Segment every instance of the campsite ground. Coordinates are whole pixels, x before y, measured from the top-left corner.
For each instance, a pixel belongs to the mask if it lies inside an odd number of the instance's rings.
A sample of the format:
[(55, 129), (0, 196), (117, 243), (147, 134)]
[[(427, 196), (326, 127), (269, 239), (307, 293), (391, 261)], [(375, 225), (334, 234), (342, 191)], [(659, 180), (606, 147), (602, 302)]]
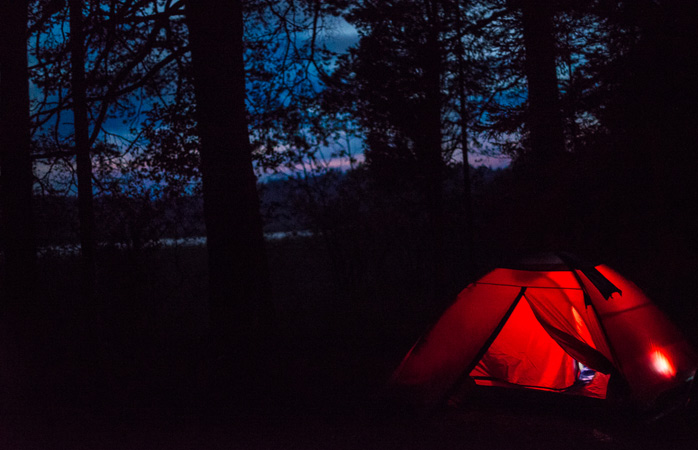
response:
[(574, 402), (564, 402), (537, 404), (504, 401), (500, 400), (484, 404), (480, 401), (468, 407), (437, 412), (424, 416), (404, 414), (386, 415), (384, 410), (356, 409), (330, 401), (314, 410), (302, 405), (296, 409), (270, 410), (268, 414), (239, 416), (156, 409), (143, 407), (106, 414), (91, 414), (78, 410), (65, 410), (48, 422), (41, 422), (35, 416), (30, 420), (5, 417), (0, 428), (0, 447), (7, 450), (52, 449), (177, 449), (382, 449), (465, 449), (482, 450), (505, 449), (621, 449), (625, 450), (658, 449), (694, 450), (698, 444), (696, 417), (678, 416), (659, 423), (647, 423), (605, 411), (603, 405), (580, 405)]
[[(107, 344), (100, 362), (110, 371), (99, 397), (91, 394), (93, 368), (80, 365), (82, 331), (74, 316), (76, 261), (65, 257), (43, 259), (41, 288), (55, 318), (53, 359), (47, 363), (43, 389), (52, 394), (52, 401), (42, 407), (30, 408), (20, 414), (6, 412), (0, 419), (0, 450), (77, 449), (388, 449), (662, 449), (695, 450), (698, 446), (698, 414), (675, 415), (650, 423), (601, 401), (536, 393), (512, 395), (510, 391), (480, 390), (461, 407), (428, 412), (402, 410), (385, 397), (385, 381), (436, 308), (414, 300), (424, 295), (411, 278), (398, 270), (373, 285), (354, 277), (348, 281), (334, 278), (315, 241), (292, 240), (270, 246), (270, 259), (280, 321), (274, 374), (278, 383), (272, 392), (256, 392), (246, 406), (213, 408), (198, 388), (211, 377), (200, 335), (205, 323), (205, 278), (202, 249), (159, 250), (139, 255), (120, 254), (102, 255), (101, 298), (112, 312)], [(233, 399), (219, 404), (237, 405)]]

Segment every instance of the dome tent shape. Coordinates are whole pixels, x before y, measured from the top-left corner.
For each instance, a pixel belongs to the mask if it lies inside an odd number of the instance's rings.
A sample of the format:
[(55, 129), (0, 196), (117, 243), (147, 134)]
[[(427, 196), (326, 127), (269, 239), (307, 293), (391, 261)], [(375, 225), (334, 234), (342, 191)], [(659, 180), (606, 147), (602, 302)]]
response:
[(698, 356), (676, 328), (637, 286), (607, 266), (587, 264), (568, 254), (545, 254), (508, 264), (493, 270), (463, 290), (435, 324), (411, 349), (393, 374), (390, 383), (413, 403), (431, 405), (450, 400), (466, 384), (513, 387), (569, 393), (591, 397), (607, 398), (611, 379), (626, 387), (625, 395), (640, 408), (649, 408), (664, 395), (690, 385), (698, 367)]

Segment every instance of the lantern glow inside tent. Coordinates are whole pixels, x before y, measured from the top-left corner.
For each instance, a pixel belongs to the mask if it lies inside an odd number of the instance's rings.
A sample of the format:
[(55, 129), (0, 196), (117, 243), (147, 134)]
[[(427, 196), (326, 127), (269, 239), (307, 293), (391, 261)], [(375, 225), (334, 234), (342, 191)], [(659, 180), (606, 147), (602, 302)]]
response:
[(551, 391), (607, 399), (611, 378), (627, 387), (627, 395), (638, 405), (644, 407), (651, 404), (664, 394), (691, 384), (698, 365), (698, 359), (694, 351), (674, 326), (637, 286), (606, 266), (585, 264), (568, 254), (547, 254), (496, 269), (465, 288), (432, 328), (416, 343), (393, 374), (391, 383), (413, 402), (427, 405), (451, 400), (464, 385), (497, 386)]

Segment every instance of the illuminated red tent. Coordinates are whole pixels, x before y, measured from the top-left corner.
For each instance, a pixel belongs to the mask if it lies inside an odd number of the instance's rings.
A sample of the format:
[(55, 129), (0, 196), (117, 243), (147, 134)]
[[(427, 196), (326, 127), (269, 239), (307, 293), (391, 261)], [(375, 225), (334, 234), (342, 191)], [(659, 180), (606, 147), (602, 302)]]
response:
[(427, 405), (452, 400), (467, 386), (473, 384), (536, 389), (605, 398), (609, 393), (609, 378), (612, 386), (623, 386), (626, 395), (640, 407), (646, 407), (664, 397), (690, 387), (698, 365), (696, 354), (673, 325), (637, 286), (606, 266), (585, 264), (568, 254), (552, 254), (528, 259), (494, 270), (465, 288), (426, 335), (417, 342), (394, 373), (390, 383), (413, 401)]

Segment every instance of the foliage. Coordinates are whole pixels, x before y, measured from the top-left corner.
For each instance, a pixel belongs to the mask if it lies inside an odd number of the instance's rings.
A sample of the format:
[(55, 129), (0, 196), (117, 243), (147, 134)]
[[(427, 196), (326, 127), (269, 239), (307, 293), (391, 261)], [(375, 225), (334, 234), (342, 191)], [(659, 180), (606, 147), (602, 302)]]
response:
[[(564, 137), (564, 157), (545, 166), (546, 186), (541, 188), (541, 165), (523, 163), (532, 150), (531, 111), (521, 8), (533, 0), (398, 0), (380, 1), (256, 0), (244, 2), (247, 118), (266, 231), (297, 231), (297, 239), (265, 243), (271, 259), (271, 283), (282, 330), (293, 336), (315, 336), (312, 345), (343, 333), (371, 349), (355, 358), (371, 357), (375, 342), (394, 355), (465, 284), (466, 255), (473, 253), (483, 265), (516, 251), (569, 250), (612, 265), (635, 280), (686, 326), (695, 322), (696, 216), (698, 135), (697, 6), (678, 0), (551, 2), (557, 86)], [(75, 245), (78, 226), (68, 12), (63, 0), (32, 0), (28, 40), (36, 211), (41, 268), (37, 309), (26, 330), (44, 330), (57, 356), (36, 367), (64, 370), (47, 378), (56, 387), (69, 378), (76, 394), (89, 395), (87, 384), (99, 379), (118, 393), (157, 386), (168, 379), (182, 391), (207, 385), (217, 362), (204, 350), (210, 310), (205, 307), (208, 256), (202, 248), (185, 246), (180, 239), (205, 235), (199, 134), (185, 0), (84, 0), (87, 89), (97, 231), (99, 303), (84, 301), (76, 290), (80, 264), (73, 257), (59, 256), (57, 244)], [(515, 164), (499, 172), (483, 166), (467, 170), (461, 156), (463, 152), (510, 155)], [(360, 41), (345, 53), (327, 43), (344, 20), (357, 30)], [(288, 367), (311, 367), (330, 352), (296, 358), (301, 345), (286, 354)], [(260, 255), (226, 251), (245, 269)], [(466, 217), (474, 220), (476, 246), (467, 245)], [(243, 285), (253, 286), (242, 270), (225, 270), (223, 278), (238, 277)], [(472, 191), (472, 214), (463, 203), (467, 173)], [(28, 236), (34, 233), (29, 219), (10, 224)], [(115, 376), (96, 373), (102, 356)], [(354, 360), (346, 358), (326, 370), (346, 369)], [(435, 271), (444, 279), (437, 291), (431, 279)], [(365, 161), (354, 152), (359, 141), (365, 148)], [(236, 235), (240, 242), (252, 239), (249, 229)], [(297, 383), (308, 391), (314, 387), (299, 375)], [(238, 219), (236, 208), (223, 208), (230, 218)], [(235, 227), (223, 228), (224, 238), (234, 234)], [(350, 165), (335, 171), (340, 157)]]
[[(410, 0), (346, 2), (273, 2), (258, 0), (245, 3), (247, 104), (257, 172), (298, 176), (299, 199), (326, 189), (320, 181), (336, 159), (344, 156), (355, 169), (358, 162), (350, 148), (359, 138), (367, 150), (365, 169), (370, 181), (401, 203), (425, 176), (419, 156), (424, 112), (430, 99), (424, 81), (426, 42), (431, 25), (425, 5), (436, 4), (439, 63), (439, 99), (442, 160), (449, 165), (458, 162), (465, 134), (469, 152), (504, 153), (516, 158), (527, 151), (527, 86), (524, 71), (525, 54), (518, 1), (495, 0), (418, 2)], [(613, 219), (588, 218), (610, 236), (620, 232), (627, 220), (644, 207), (657, 211), (657, 217), (692, 203), (690, 167), (694, 166), (692, 111), (695, 97), (690, 45), (682, 52), (691, 35), (690, 18), (695, 16), (694, 8), (671, 0), (626, 3), (602, 0), (581, 4), (562, 0), (553, 2), (558, 84), (568, 160), (558, 167), (565, 190), (583, 192), (579, 205), (595, 205), (592, 194), (616, 192), (596, 213)], [(97, 195), (162, 197), (197, 194), (200, 184), (199, 157), (187, 29), (183, 20), (184, 3), (180, 1), (85, 1), (87, 60), (94, 174)], [(67, 9), (61, 0), (34, 0), (30, 10), (30, 72), (32, 80), (36, 190), (48, 194), (75, 193), (71, 127)], [(359, 31), (360, 42), (345, 54), (334, 53), (327, 42), (340, 22), (340, 15)], [(505, 189), (529, 193), (522, 177)], [(621, 197), (630, 198), (621, 215), (617, 205)], [(463, 85), (466, 92), (464, 110), (458, 91)], [(566, 210), (576, 218), (585, 209)], [(642, 195), (632, 195), (635, 188), (642, 187)], [(668, 197), (672, 206), (662, 206)]]

